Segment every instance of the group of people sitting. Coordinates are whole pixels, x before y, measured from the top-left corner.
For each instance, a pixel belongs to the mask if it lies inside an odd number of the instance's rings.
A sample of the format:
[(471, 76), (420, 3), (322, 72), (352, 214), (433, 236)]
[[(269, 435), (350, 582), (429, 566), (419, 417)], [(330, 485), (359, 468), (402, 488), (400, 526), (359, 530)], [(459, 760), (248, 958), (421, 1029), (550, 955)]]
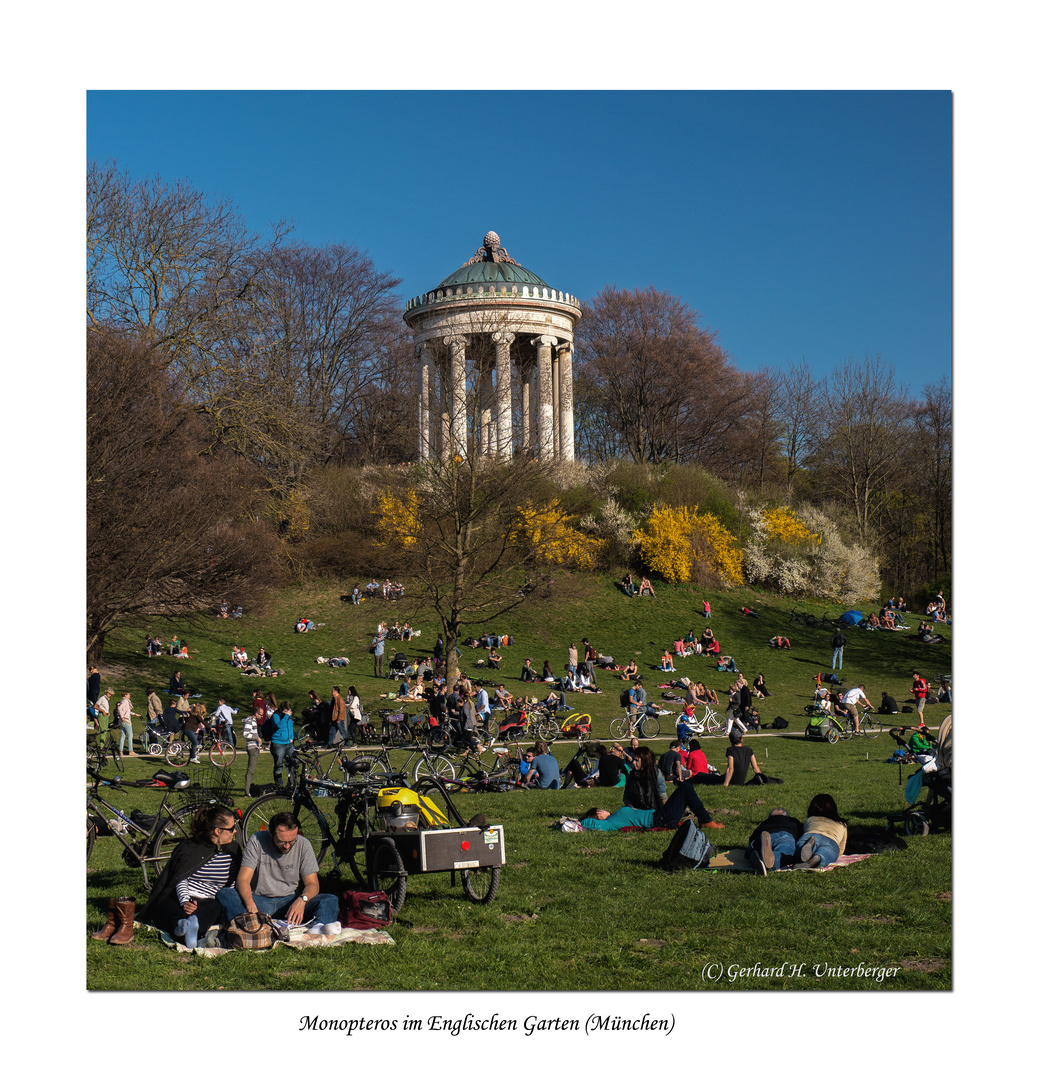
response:
[[(187, 649), (186, 641), (175, 636), (168, 645), (168, 654), (173, 657), (190, 659)], [(164, 655), (165, 648), (160, 638), (150, 636), (146, 637), (144, 651), (147, 656), (159, 656)]]
[(642, 576), (637, 591), (635, 587), (632, 574), (628, 572), (621, 581), (620, 588), (629, 597), (649, 595), (648, 596), (656, 597), (655, 592), (650, 580), (646, 577)]
[(189, 949), (195, 949), (212, 926), (228, 923), (247, 912), (262, 912), (290, 926), (306, 925), (308, 935), (331, 936), (341, 932), (338, 895), (320, 891), (317, 857), (309, 840), (300, 833), (300, 821), (289, 811), (273, 815), (265, 828), (248, 837), (243, 848), (237, 837), (237, 818), (232, 810), (218, 803), (200, 808), (191, 820), (188, 836), (176, 846), (141, 911), (137, 913), (132, 898), (111, 898), (105, 926), (91, 937), (117, 945), (132, 943), (134, 920), (166, 932)]
[(271, 655), (262, 644), (255, 657), (251, 661), (245, 649), (232, 644), (230, 664), (234, 667), (249, 675), (267, 675), (272, 676), (278, 674), (273, 668)]

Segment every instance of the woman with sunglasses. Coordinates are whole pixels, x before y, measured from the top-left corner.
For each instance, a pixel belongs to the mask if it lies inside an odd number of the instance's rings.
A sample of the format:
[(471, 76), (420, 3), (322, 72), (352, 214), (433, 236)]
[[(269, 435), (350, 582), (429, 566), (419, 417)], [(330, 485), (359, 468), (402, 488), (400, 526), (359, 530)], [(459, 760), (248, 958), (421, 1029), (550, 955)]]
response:
[(199, 937), (212, 925), (224, 921), (223, 910), (216, 896), (218, 891), (234, 882), (241, 864), (242, 850), (237, 838), (237, 821), (232, 811), (220, 804), (199, 808), (192, 819), (188, 836), (178, 844), (152, 890), (147, 904), (138, 916), (139, 920), (182, 940), (188, 948), (195, 948)]

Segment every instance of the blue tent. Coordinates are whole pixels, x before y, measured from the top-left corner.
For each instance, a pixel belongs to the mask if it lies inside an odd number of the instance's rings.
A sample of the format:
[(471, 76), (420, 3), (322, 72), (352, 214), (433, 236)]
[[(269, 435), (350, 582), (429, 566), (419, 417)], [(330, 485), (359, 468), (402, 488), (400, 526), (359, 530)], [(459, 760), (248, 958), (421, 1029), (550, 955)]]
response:
[(838, 621), (844, 623), (851, 625), (856, 625), (864, 619), (864, 615), (859, 611), (849, 610), (842, 614)]

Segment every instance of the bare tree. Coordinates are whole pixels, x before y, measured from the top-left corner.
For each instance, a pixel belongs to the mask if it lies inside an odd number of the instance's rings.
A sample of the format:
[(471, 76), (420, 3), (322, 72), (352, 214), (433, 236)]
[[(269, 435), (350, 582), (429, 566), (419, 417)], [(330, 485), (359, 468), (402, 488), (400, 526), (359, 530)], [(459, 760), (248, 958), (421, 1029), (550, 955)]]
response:
[[(731, 441), (743, 420), (748, 388), (746, 380), (730, 363), (715, 334), (698, 326), (698, 315), (676, 296), (653, 289), (633, 291), (609, 286), (585, 305), (581, 328), (578, 392), (582, 399), (582, 425), (586, 436), (591, 429), (612, 434), (625, 453), (638, 462), (689, 461), (718, 465), (732, 460)], [(611, 447), (607, 436), (605, 457)]]
[(820, 434), (819, 427), (820, 407), (816, 382), (808, 363), (802, 358), (798, 364), (790, 363), (780, 378), (776, 399), (777, 417), (781, 430), (781, 442), (786, 472), (786, 496), (789, 501), (793, 499), (802, 470)]
[[(240, 215), (228, 200), (213, 200), (182, 180), (167, 184), (161, 178), (135, 179), (111, 162), (94, 162), (89, 165), (87, 177), (87, 324), (97, 329), (130, 331), (144, 347), (161, 350), (165, 363), (189, 372), (210, 347), (208, 328), (226, 306), (241, 298), (252, 286), (261, 265), (254, 257), (259, 247), (259, 237), (248, 231)], [(275, 248), (287, 230), (281, 222), (273, 227)]]
[(268, 529), (256, 519), (254, 503), (259, 480), (245, 461), (229, 455), (217, 458), (200, 456), (204, 443), (195, 412), (172, 390), (169, 374), (150, 349), (117, 332), (87, 331), (87, 660), (99, 663), (107, 634), (116, 624), (137, 618), (175, 615), (188, 617), (216, 606), (224, 599), (250, 607), (277, 578), (273, 541)]
[(823, 438), (815, 453), (815, 472), (832, 493), (852, 508), (859, 539), (867, 545), (874, 540), (873, 516), (880, 499), (888, 489), (896, 485), (905, 447), (910, 433), (908, 397), (905, 388), (897, 383), (893, 367), (882, 362), (879, 356), (866, 355), (863, 361), (850, 360), (823, 380), (821, 387)]
[(545, 508), (546, 470), (524, 454), (507, 460), (471, 455), (431, 460), (401, 476), (394, 498), (383, 504), (379, 527), (386, 563), (406, 581), (416, 603), (432, 608), (439, 616), (446, 648), (449, 685), (458, 677), (456, 648), (464, 627), (484, 625), (543, 593), (552, 583), (551, 569), (546, 562), (546, 553), (558, 540), (558, 520)]

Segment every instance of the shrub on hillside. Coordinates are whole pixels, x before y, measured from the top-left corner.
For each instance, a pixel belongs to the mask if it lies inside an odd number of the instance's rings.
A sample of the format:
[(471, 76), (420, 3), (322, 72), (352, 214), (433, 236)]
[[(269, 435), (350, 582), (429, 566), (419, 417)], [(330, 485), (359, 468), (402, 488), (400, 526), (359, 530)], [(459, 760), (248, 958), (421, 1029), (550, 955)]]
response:
[(634, 538), (645, 565), (668, 581), (708, 586), (742, 584), (744, 580), (742, 555), (735, 538), (713, 514), (697, 512), (699, 508), (656, 506)]
[(836, 600), (847, 604), (876, 598), (880, 588), (878, 561), (863, 545), (845, 543), (835, 522), (825, 512), (813, 507), (804, 507), (798, 515), (786, 507), (769, 510), (754, 510), (749, 513), (752, 536), (744, 551), (744, 563), (747, 582), (760, 585), (782, 593)]

